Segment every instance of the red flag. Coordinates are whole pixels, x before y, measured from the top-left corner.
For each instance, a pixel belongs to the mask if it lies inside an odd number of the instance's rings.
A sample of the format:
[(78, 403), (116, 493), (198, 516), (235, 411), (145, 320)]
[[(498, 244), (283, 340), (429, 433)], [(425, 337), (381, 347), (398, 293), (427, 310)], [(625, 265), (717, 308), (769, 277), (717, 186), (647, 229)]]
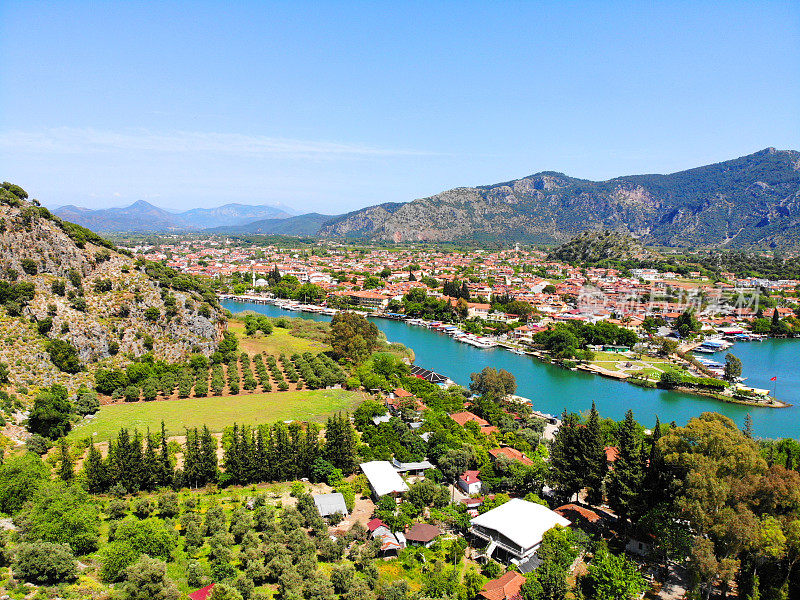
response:
[(769, 380), (771, 381), (775, 381), (778, 379), (776, 378), (778, 377), (774, 376)]

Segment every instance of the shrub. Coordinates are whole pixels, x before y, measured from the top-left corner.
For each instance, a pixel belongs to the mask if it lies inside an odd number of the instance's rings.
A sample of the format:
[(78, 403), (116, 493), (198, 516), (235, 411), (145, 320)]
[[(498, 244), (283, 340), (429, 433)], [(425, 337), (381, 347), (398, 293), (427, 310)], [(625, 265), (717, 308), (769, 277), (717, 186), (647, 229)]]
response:
[(70, 418), (72, 411), (72, 406), (64, 395), (56, 394), (51, 391), (43, 391), (36, 395), (33, 408), (28, 419), (28, 429), (32, 432), (53, 440), (64, 436), (71, 430)]
[(40, 320), (36, 323), (37, 330), (40, 335), (46, 335), (52, 329), (53, 321), (52, 317), (47, 317)]
[(176, 545), (175, 533), (164, 520), (153, 518), (148, 518), (141, 520), (130, 517), (122, 520), (116, 531), (115, 541), (129, 544), (138, 554), (147, 554), (152, 557), (169, 560)]
[(133, 513), (138, 517), (142, 519), (149, 517), (152, 513), (154, 508), (151, 499), (144, 497), (146, 498), (140, 498), (135, 501), (133, 505)]
[(111, 279), (100, 279), (95, 282), (94, 286), (95, 292), (102, 293), (107, 292), (112, 290), (113, 286)]
[(661, 373), (659, 382), (662, 387), (670, 389), (681, 385), (683, 378), (680, 372), (676, 371), (666, 371)]
[(38, 263), (33, 259), (27, 258), (20, 261), (21, 266), (24, 272), (29, 275), (36, 275), (38, 272)]
[(161, 314), (157, 307), (150, 307), (144, 311), (144, 315), (145, 319), (151, 322), (155, 322), (160, 318)]
[(159, 381), (154, 378), (149, 378), (143, 383), (142, 389), (143, 397), (145, 401), (151, 401), (155, 400), (158, 394), (159, 390)]
[(109, 582), (115, 582), (121, 580), (127, 567), (135, 562), (140, 554), (130, 545), (124, 542), (114, 541), (105, 547), (103, 551), (103, 565), (101, 571), (101, 576), (104, 581)]
[(37, 542), (35, 543), (22, 543), (17, 546), (16, 559), (14, 565), (14, 570), (17, 575), (29, 582), (40, 584), (52, 584), (73, 581), (77, 578), (77, 563), (68, 544), (57, 544), (46, 542)]
[(140, 388), (136, 385), (129, 385), (125, 387), (124, 392), (125, 402), (135, 402), (139, 400), (140, 394)]
[(81, 388), (78, 392), (75, 403), (75, 409), (77, 413), (83, 416), (93, 414), (98, 411), (100, 406), (96, 391), (85, 388)]
[(126, 372), (121, 369), (98, 369), (95, 373), (95, 387), (99, 393), (110, 394), (116, 389), (123, 388), (129, 384), (129, 380)]
[(30, 501), (16, 517), (24, 540), (38, 543), (45, 542), (57, 544), (68, 544), (76, 554), (86, 554), (97, 549), (100, 523), (98, 510), (85, 490), (79, 486), (58, 481), (48, 483), (40, 487), (35, 498)]
[(171, 490), (160, 495), (158, 499), (158, 508), (159, 514), (163, 517), (175, 517), (179, 512), (179, 508), (178, 497), (176, 493)]
[(82, 287), (82, 277), (79, 271), (73, 268), (68, 271), (67, 277), (73, 287), (77, 289)]
[(77, 349), (69, 342), (58, 339), (49, 341), (47, 345), (47, 350), (54, 365), (63, 372), (72, 374), (80, 372), (82, 367), (78, 357)]
[(47, 452), (49, 448), (49, 443), (47, 439), (42, 436), (38, 434), (33, 434), (26, 442), (26, 448), (30, 451), (35, 453), (41, 456)]
[(122, 600), (177, 600), (181, 595), (175, 583), (166, 577), (166, 564), (162, 561), (151, 558), (147, 556), (143, 556), (126, 568), (122, 588)]

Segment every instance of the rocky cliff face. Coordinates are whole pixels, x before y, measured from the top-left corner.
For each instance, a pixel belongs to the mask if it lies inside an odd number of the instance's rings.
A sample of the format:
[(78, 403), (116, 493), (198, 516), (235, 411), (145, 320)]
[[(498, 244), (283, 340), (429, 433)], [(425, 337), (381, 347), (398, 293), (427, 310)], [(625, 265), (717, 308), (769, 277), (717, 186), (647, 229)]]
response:
[[(33, 298), (22, 302), (6, 302), (0, 310), (0, 360), (8, 364), (11, 372), (10, 383), (23, 387), (37, 387), (59, 382), (72, 389), (91, 378), (87, 372), (70, 375), (57, 370), (47, 351), (48, 342), (55, 339), (65, 340), (75, 347), (84, 366), (94, 363), (125, 364), (128, 355), (139, 356), (151, 350), (158, 358), (175, 361), (197, 351), (209, 355), (215, 350), (224, 326), (224, 318), (213, 297), (190, 279), (158, 266), (158, 274), (154, 277), (153, 266), (136, 262), (94, 234), (53, 217), (47, 211), (22, 199), (9, 199), (7, 192), (0, 207), (0, 290), (28, 282), (34, 289)], [(170, 285), (171, 275), (177, 285)]]
[(399, 241), (428, 241), (497, 239), (552, 244), (561, 243), (586, 230), (610, 230), (639, 236), (644, 242), (675, 246), (703, 246), (800, 248), (800, 152), (769, 149), (741, 158), (668, 175), (646, 175), (622, 177), (602, 182), (575, 179), (558, 173), (544, 172), (510, 182), (474, 188), (458, 188), (405, 204), (379, 205), (345, 215), (323, 226), (320, 235), (360, 237)]

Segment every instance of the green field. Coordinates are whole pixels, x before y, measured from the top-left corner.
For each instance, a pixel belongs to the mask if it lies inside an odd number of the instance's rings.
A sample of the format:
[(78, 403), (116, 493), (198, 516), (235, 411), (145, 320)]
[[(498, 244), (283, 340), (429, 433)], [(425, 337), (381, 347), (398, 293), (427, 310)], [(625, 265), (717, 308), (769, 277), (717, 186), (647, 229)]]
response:
[(169, 435), (183, 435), (184, 428), (206, 425), (215, 433), (234, 423), (253, 425), (284, 420), (324, 421), (329, 415), (341, 411), (353, 411), (363, 398), (361, 392), (333, 389), (278, 392), (221, 397), (190, 398), (170, 401), (140, 402), (103, 406), (94, 419), (83, 422), (74, 428), (69, 437), (73, 439), (89, 437), (97, 441), (106, 441), (115, 436), (121, 427), (142, 431), (159, 431), (162, 419)]
[(251, 338), (245, 335), (243, 321), (232, 319), (228, 322), (228, 330), (236, 334), (239, 342), (240, 349), (252, 355), (264, 352), (268, 354), (277, 355), (284, 353), (289, 356), (294, 353), (310, 352), (314, 354), (330, 350), (331, 346), (322, 342), (294, 336), (286, 329), (275, 327), (270, 335), (259, 334)]

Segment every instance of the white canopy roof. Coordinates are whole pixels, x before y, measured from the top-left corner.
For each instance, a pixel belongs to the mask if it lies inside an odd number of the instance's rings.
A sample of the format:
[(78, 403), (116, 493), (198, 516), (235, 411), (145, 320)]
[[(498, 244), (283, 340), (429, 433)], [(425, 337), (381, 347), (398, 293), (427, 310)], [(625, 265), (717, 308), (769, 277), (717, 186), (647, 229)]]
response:
[(408, 491), (408, 487), (389, 461), (372, 461), (359, 465), (368, 479), (372, 488), (378, 496), (381, 496), (395, 492), (400, 493)]
[(570, 521), (545, 506), (519, 499), (511, 499), (511, 500), (471, 520), (472, 524), (497, 531), (524, 549), (528, 549), (541, 543), (544, 533), (556, 525), (569, 526)]

